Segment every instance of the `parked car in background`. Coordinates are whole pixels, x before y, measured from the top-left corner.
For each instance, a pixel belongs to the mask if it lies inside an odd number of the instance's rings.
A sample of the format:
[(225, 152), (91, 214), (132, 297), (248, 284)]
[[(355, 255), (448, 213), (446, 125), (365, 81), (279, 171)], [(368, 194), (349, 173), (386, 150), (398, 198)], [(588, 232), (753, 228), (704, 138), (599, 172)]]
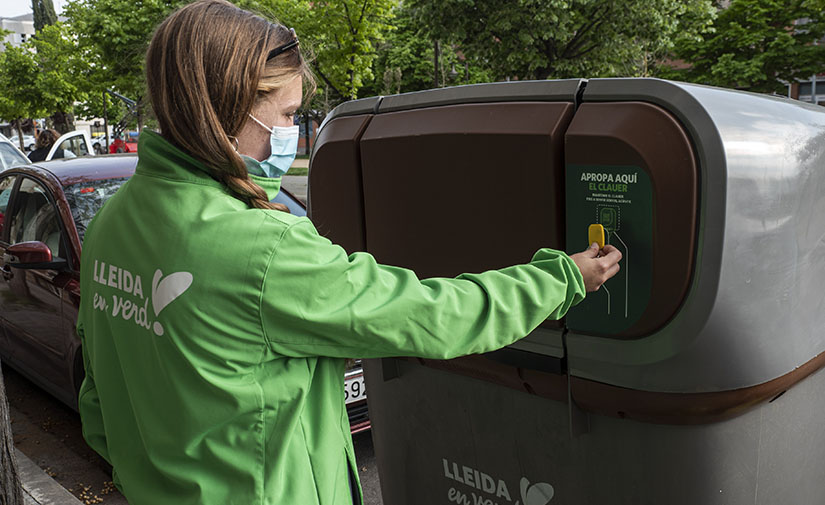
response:
[(138, 149), (138, 132), (127, 132), (127, 135), (118, 135), (110, 144), (109, 149), (109, 153), (113, 154), (118, 153), (135, 153)]
[[(136, 155), (108, 155), (58, 160), (14, 167), (0, 173), (0, 325), (0, 353), (3, 363), (13, 367), (72, 408), (77, 409), (77, 396), (84, 374), (81, 344), (75, 333), (81, 293), (79, 283), (81, 244), (87, 226), (95, 214), (134, 172), (137, 162)], [(361, 362), (355, 361), (342, 378), (343, 393), (353, 434), (370, 428)], [(273, 201), (285, 204), (294, 215), (306, 215), (305, 206), (283, 189)]]
[[(47, 161), (53, 159), (58, 150), (63, 153), (63, 158), (71, 158), (81, 156), (90, 156), (95, 154), (88, 133), (84, 131), (79, 130), (67, 133), (59, 137), (49, 151), (46, 158)], [(12, 142), (4, 136), (0, 134), (0, 171), (16, 166), (32, 163), (28, 157)]]
[(46, 160), (51, 160), (58, 149), (62, 149), (65, 158), (85, 156), (93, 156), (95, 153), (88, 132), (81, 130), (77, 130), (65, 134), (58, 138), (50, 150)]
[[(34, 136), (30, 135), (23, 135), (23, 150), (26, 152), (33, 150), (35, 146), (36, 140)], [(18, 140), (20, 138), (16, 135), (9, 139), (15, 146), (19, 148), (20, 144)]]
[(99, 134), (91, 136), (92, 148), (96, 154), (105, 154), (108, 152), (107, 147), (106, 138), (104, 134)]
[(7, 138), (0, 133), (0, 171), (2, 171), (13, 167), (30, 163), (27, 157), (20, 151), (18, 147)]

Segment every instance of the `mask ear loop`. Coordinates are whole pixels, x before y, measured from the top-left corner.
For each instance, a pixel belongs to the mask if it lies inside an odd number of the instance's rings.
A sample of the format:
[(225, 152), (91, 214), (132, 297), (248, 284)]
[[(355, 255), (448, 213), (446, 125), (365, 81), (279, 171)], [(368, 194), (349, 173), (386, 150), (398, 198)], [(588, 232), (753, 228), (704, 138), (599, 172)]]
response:
[(249, 113), (248, 112), (248, 116), (265, 129), (269, 132), (272, 133), (272, 128), (271, 128), (267, 126), (259, 120), (253, 116)]
[(239, 143), (237, 138), (233, 136), (227, 136), (230, 140), (231, 141), (236, 152), (238, 152), (239, 147)]

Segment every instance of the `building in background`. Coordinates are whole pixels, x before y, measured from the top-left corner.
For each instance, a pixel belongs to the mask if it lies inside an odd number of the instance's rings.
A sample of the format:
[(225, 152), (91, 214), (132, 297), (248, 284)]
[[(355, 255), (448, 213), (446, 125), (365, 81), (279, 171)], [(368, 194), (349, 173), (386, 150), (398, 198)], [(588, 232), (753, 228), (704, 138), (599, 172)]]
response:
[(803, 101), (821, 105), (825, 105), (825, 73), (816, 76), (808, 80), (795, 83), (790, 86), (790, 90), (789, 97)]
[[(7, 42), (15, 46), (18, 46), (28, 41), (35, 33), (34, 22), (32, 13), (11, 17), (0, 17), (0, 29), (11, 32), (1, 42)], [(0, 46), (0, 51), (4, 51), (5, 43)]]

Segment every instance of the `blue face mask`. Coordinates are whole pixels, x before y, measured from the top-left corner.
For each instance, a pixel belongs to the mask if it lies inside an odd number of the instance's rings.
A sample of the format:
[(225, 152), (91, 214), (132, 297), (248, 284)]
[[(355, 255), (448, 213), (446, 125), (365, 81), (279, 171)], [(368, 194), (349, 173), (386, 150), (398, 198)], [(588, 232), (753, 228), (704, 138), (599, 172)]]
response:
[(270, 132), (270, 140), (271, 152), (268, 158), (257, 162), (263, 172), (270, 178), (277, 178), (282, 176), (288, 171), (296, 156), (299, 137), (299, 126), (283, 127), (269, 127), (250, 114), (249, 115), (252, 119), (268, 131)]

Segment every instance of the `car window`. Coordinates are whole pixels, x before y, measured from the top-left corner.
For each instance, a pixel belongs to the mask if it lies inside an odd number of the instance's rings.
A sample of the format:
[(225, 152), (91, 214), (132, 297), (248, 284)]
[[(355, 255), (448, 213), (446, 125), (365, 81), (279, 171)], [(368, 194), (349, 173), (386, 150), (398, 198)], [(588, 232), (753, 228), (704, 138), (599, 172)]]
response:
[(306, 210), (300, 203), (285, 192), (286, 191), (281, 190), (271, 202), (284, 204), (289, 210), (291, 214), (297, 216), (301, 217), (306, 216)]
[(83, 240), (87, 226), (94, 216), (108, 199), (117, 191), (129, 177), (90, 181), (69, 185), (63, 188), (66, 199), (70, 207), (75, 224), (80, 240)]
[[(81, 135), (76, 135), (62, 141), (58, 148), (63, 150), (63, 158), (70, 158), (80, 156), (84, 156), (89, 154), (87, 148), (85, 140)], [(55, 151), (55, 158), (58, 158), (57, 153), (60, 151)]]
[(0, 237), (3, 236), (5, 221), (5, 217), (16, 176), (13, 175), (0, 178)]
[(39, 183), (29, 178), (24, 178), (17, 193), (10, 221), (9, 238), (11, 244), (29, 241), (39, 241), (45, 243), (51, 250), (54, 257), (66, 258), (60, 231), (59, 215), (55, 206), (50, 200), (46, 191)]
[(24, 157), (19, 151), (12, 146), (4, 142), (0, 142), (0, 166), (3, 170), (17, 166), (28, 164), (29, 160)]

